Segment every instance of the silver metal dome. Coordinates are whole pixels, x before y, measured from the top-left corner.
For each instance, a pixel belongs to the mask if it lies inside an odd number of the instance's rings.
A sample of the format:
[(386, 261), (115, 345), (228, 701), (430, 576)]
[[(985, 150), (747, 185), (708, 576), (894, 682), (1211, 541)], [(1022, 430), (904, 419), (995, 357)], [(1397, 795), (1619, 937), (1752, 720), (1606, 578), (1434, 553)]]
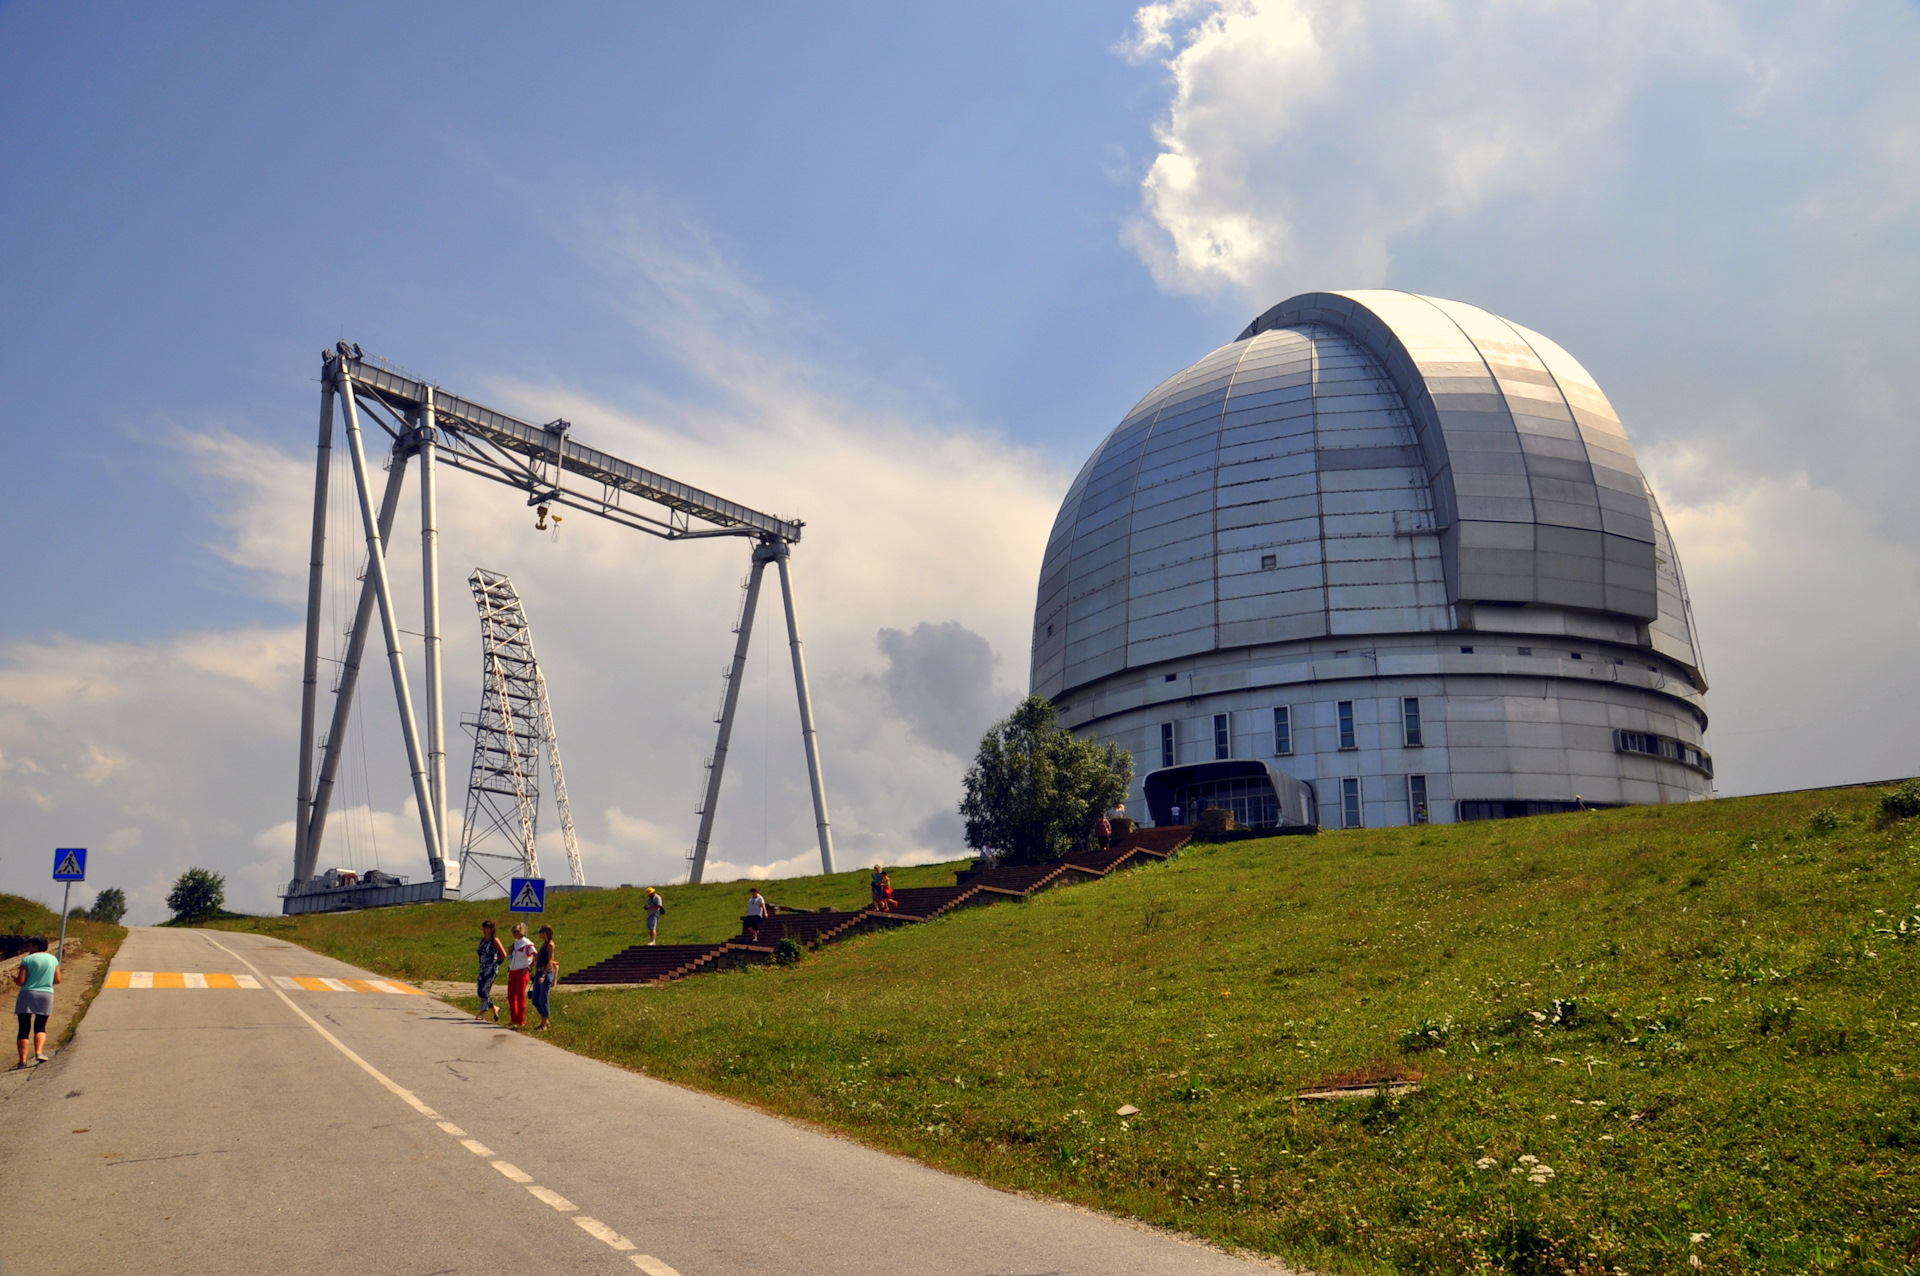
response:
[(1235, 340), (1154, 388), (1098, 447), (1066, 495), (1047, 547), (1037, 596), (1032, 688), (1061, 702), (1068, 719), (1105, 738), (1128, 733), (1117, 718), (1144, 703), (1148, 679), (1283, 655), (1408, 645), (1458, 655), (1441, 635), (1509, 633), (1607, 643), (1609, 662), (1631, 663), (1692, 706), (1693, 727), (1660, 733), (1699, 743), (1705, 678), (1678, 558), (1616, 414), (1591, 375), (1553, 341), (1470, 305), (1384, 290), (1302, 294), (1262, 314)]

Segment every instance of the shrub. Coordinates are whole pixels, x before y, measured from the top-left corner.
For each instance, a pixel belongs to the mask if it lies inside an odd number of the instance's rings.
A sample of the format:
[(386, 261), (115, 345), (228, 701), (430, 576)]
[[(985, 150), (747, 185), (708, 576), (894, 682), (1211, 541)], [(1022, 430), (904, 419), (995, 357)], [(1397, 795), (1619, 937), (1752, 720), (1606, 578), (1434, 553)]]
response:
[(1135, 821), (1129, 817), (1123, 816), (1115, 816), (1110, 821), (1111, 831), (1116, 838), (1132, 834), (1138, 827)]
[(177, 880), (166, 901), (176, 923), (192, 923), (210, 918), (221, 912), (224, 906), (224, 877), (210, 870), (196, 867), (187, 870)]
[(1450, 1038), (1452, 1023), (1425, 1019), (1402, 1032), (1399, 1045), (1403, 1053), (1418, 1053), (1443, 1047)]
[(790, 937), (780, 939), (775, 946), (773, 954), (773, 962), (780, 966), (789, 966), (799, 963), (805, 957), (805, 951), (799, 943)]
[(1822, 807), (1814, 812), (1809, 819), (1807, 826), (1811, 832), (1831, 832), (1839, 828), (1843, 818), (1832, 807)]
[(1231, 810), (1223, 807), (1207, 807), (1201, 814), (1196, 826), (1197, 833), (1203, 837), (1217, 836), (1235, 831), (1239, 826)]
[(127, 902), (123, 891), (118, 888), (107, 888), (100, 891), (87, 915), (89, 919), (117, 925), (127, 913)]
[(1883, 795), (1880, 804), (1882, 812), (1890, 817), (1902, 820), (1920, 816), (1920, 779), (1909, 779)]

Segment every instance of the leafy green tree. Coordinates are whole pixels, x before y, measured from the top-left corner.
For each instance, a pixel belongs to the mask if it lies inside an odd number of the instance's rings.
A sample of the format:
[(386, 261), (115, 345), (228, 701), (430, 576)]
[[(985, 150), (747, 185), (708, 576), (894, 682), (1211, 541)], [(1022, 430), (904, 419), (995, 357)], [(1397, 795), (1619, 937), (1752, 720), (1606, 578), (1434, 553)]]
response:
[(195, 867), (187, 870), (177, 880), (165, 903), (173, 913), (175, 922), (189, 923), (207, 919), (219, 913), (224, 907), (224, 876), (209, 870)]
[(1008, 863), (1047, 863), (1089, 845), (1102, 814), (1123, 800), (1133, 779), (1133, 755), (1115, 745), (1082, 741), (1058, 724), (1054, 705), (1044, 697), (1031, 695), (983, 736), (976, 759), (963, 779), (964, 796), (958, 808), (965, 821), (967, 843), (976, 850), (991, 850)]
[(124, 893), (120, 888), (105, 888), (98, 893), (92, 906), (86, 915), (92, 920), (117, 925), (127, 913), (127, 905)]

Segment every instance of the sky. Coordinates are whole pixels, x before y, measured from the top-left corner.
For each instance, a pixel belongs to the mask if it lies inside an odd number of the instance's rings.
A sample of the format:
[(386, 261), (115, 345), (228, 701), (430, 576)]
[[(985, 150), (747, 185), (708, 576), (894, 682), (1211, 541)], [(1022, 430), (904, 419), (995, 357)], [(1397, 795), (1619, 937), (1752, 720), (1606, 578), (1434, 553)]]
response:
[[(1920, 401), (1920, 10), (1910, 3), (1178, 0), (1163, 4), (700, 6), (157, 6), (20, 3), (0, 4), (0, 413), (8, 503), (0, 659), (0, 889), (48, 898), (52, 848), (93, 848), (89, 887), (122, 887), (139, 922), (163, 918), (167, 885), (190, 864), (225, 873), (231, 906), (268, 912), (290, 872), (300, 645), (320, 348), (344, 337), (457, 393), (539, 421), (565, 415), (580, 441), (808, 526), (793, 565), (840, 863), (931, 861), (958, 853), (957, 781), (978, 734), (1024, 692), (1033, 589), (1046, 530), (1075, 468), (1140, 395), (1293, 293), (1389, 286), (1472, 302), (1555, 338), (1610, 394), (1673, 525), (1704, 641), (1721, 794), (1878, 779), (1920, 771), (1913, 648), (1920, 603), (1913, 404)], [(464, 577), (477, 566), (514, 576), (551, 689), (589, 882), (670, 882), (682, 875), (747, 553), (732, 541), (669, 545), (578, 516), (550, 539), (510, 491), (449, 474), (440, 491), (450, 719), (478, 707), (478, 640)], [(750, 656), (708, 877), (793, 875), (818, 865), (786, 650), (765, 609)], [(369, 665), (325, 862), (425, 874), (388, 680)], [(355, 588), (354, 519), (337, 472), (327, 647)], [(405, 631), (420, 628), (412, 499), (391, 552)], [(467, 737), (451, 727), (450, 788), (464, 791)], [(551, 807), (541, 829), (548, 876), (561, 864)]]

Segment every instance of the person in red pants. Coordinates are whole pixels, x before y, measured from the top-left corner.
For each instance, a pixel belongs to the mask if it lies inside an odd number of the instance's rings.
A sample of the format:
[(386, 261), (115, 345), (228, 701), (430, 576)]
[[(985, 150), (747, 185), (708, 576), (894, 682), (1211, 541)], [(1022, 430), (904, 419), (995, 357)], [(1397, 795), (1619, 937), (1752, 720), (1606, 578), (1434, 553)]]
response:
[(516, 923), (512, 929), (513, 941), (509, 954), (508, 1002), (511, 1025), (522, 1028), (526, 1021), (528, 999), (527, 994), (531, 968), (536, 952), (535, 946), (527, 937), (525, 923)]

